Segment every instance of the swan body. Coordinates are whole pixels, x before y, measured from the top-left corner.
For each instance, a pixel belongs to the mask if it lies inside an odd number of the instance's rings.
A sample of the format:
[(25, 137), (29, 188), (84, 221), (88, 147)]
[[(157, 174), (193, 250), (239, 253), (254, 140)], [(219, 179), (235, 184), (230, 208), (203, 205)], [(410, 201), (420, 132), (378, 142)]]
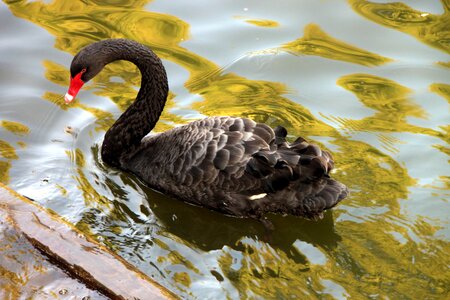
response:
[(154, 135), (146, 136), (156, 124), (164, 107), (168, 91), (167, 77), (161, 61), (150, 49), (136, 42), (123, 39), (112, 39), (94, 43), (83, 48), (74, 58), (71, 65), (71, 84), (65, 98), (70, 103), (84, 83), (94, 77), (107, 63), (121, 59), (129, 60), (137, 65), (142, 75), (141, 88), (135, 101), (106, 133), (101, 152), (103, 161), (122, 170), (136, 174), (151, 187), (187, 202), (233, 216), (263, 219), (266, 213), (280, 213), (312, 218), (321, 217), (324, 210), (331, 208), (347, 196), (347, 187), (328, 176), (334, 164), (330, 153), (301, 138), (292, 143), (286, 142), (287, 130), (280, 126), (274, 129), (266, 125), (245, 118), (229, 117), (212, 117), (200, 120)]

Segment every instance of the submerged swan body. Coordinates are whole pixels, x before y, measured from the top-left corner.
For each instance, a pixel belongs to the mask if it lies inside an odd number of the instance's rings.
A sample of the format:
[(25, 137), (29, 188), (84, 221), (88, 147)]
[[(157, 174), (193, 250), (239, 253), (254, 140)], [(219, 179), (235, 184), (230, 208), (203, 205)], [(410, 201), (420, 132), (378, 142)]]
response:
[(168, 84), (165, 70), (160, 59), (148, 48), (136, 42), (123, 39), (111, 39), (94, 43), (83, 48), (74, 58), (71, 65), (71, 83), (65, 98), (67, 103), (73, 100), (83, 84), (99, 73), (106, 64), (116, 60), (128, 60), (137, 65), (142, 75), (141, 88), (134, 103), (129, 107), (106, 133), (101, 152), (103, 162), (137, 175), (151, 187), (187, 202), (202, 206), (229, 215), (262, 219), (265, 214), (270, 212), (314, 218), (320, 217), (323, 211), (334, 206), (348, 194), (347, 187), (328, 176), (333, 164), (331, 154), (299, 137), (293, 144), (286, 141), (287, 130), (280, 126), (274, 129), (246, 118), (228, 117), (212, 117), (190, 123), (155, 135), (145, 136), (153, 129), (164, 107), (168, 93)]

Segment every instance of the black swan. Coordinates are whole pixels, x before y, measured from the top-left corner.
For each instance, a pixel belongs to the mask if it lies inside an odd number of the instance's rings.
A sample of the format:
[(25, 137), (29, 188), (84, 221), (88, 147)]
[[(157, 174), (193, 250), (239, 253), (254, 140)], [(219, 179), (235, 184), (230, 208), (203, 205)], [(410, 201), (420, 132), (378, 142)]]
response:
[(257, 218), (267, 224), (266, 213), (280, 213), (316, 219), (321, 217), (324, 210), (331, 208), (348, 195), (348, 188), (330, 177), (329, 173), (334, 164), (330, 153), (300, 137), (292, 143), (286, 142), (287, 130), (279, 125), (274, 129), (246, 118), (230, 117), (210, 117), (154, 135), (145, 136), (153, 129), (163, 110), (168, 93), (168, 82), (163, 64), (153, 51), (143, 45), (127, 39), (108, 39), (86, 46), (73, 59), (70, 69), (71, 77), (69, 89), (65, 96), (66, 103), (71, 102), (84, 84), (98, 74), (106, 64), (119, 60), (126, 60), (135, 64), (142, 74), (141, 87), (135, 101), (120, 117), (106, 133), (101, 150), (102, 160), (109, 165), (135, 174), (153, 188), (187, 202), (233, 216)]

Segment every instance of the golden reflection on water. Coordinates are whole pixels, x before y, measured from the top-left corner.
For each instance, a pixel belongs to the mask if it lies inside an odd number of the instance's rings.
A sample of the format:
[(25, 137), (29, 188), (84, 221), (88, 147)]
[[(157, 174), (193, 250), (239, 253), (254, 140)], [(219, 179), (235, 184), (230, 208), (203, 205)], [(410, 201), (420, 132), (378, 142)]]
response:
[(282, 123), (285, 126), (290, 134), (297, 134), (301, 131), (303, 135), (333, 136), (335, 132), (333, 128), (318, 120), (304, 107), (282, 96), (286, 91), (286, 86), (281, 83), (266, 81), (254, 80), (250, 80), (232, 73), (226, 74), (217, 74), (208, 78), (203, 82), (198, 81), (194, 84), (189, 85), (190, 90), (194, 93), (202, 95), (204, 100), (193, 104), (192, 108), (207, 116), (226, 115), (245, 117), (251, 118), (258, 122), (263, 122), (274, 127)]
[[(20, 158), (17, 154), (15, 147), (8, 142), (0, 139), (0, 183), (8, 184), (10, 180), (9, 173), (11, 166), (11, 162)], [(21, 123), (7, 120), (0, 120), (0, 127), (13, 134), (20, 137), (23, 137), (29, 134), (30, 130), (29, 127)], [(16, 144), (22, 148), (26, 148), (26, 143), (22, 141), (18, 141)]]
[(448, 84), (439, 83), (435, 83), (430, 86), (430, 90), (438, 94), (447, 100), (449, 103), (450, 105), (450, 85)]
[(275, 21), (271, 20), (263, 19), (245, 19), (245, 17), (241, 16), (237, 16), (234, 18), (239, 19), (244, 19), (245, 22), (259, 27), (265, 27), (269, 28), (278, 27), (279, 25), (279, 23)]
[(450, 68), (450, 62), (437, 62), (437, 64), (446, 68)]
[(79, 185), (78, 188), (82, 191), (84, 200), (87, 207), (100, 208), (106, 209), (112, 206), (111, 201), (104, 196), (98, 193), (87, 178), (85, 174), (85, 164), (86, 164), (84, 156), (80, 149), (76, 149), (75, 152), (69, 151), (67, 150), (66, 152), (69, 157), (69, 159), (75, 163), (77, 176), (75, 178)]
[[(248, 117), (272, 126), (284, 125), (292, 136), (326, 137), (338, 164), (335, 176), (351, 188), (353, 194), (333, 212), (338, 220), (315, 234), (309, 249), (325, 259), (318, 263), (295, 245), (296, 236), (283, 247), (241, 235), (236, 242), (218, 246), (220, 270), (243, 297), (325, 297), (327, 279), (339, 285), (353, 298), (375, 296), (392, 298), (425, 297), (430, 294), (442, 295), (447, 292), (445, 263), (449, 247), (449, 243), (433, 238), (439, 228), (420, 218), (413, 220), (407, 219), (401, 209), (400, 201), (408, 199), (409, 189), (417, 183), (408, 173), (406, 167), (391, 156), (369, 144), (342, 133), (317, 117), (307, 108), (289, 99), (288, 94), (289, 87), (279, 82), (249, 79), (234, 73), (226, 73), (215, 63), (180, 46), (180, 42), (189, 39), (189, 25), (175, 16), (145, 11), (144, 7), (149, 1), (114, 1), (114, 5), (108, 5), (101, 1), (54, 1), (48, 4), (43, 2), (5, 1), (13, 13), (44, 28), (56, 37), (56, 49), (74, 54), (82, 47), (100, 39), (123, 37), (133, 39), (149, 46), (161, 57), (180, 66), (190, 72), (184, 87), (192, 94), (198, 95), (198, 100), (189, 107), (206, 116), (225, 115)], [(376, 132), (391, 152), (399, 141), (388, 135), (395, 132), (406, 132), (437, 137), (448, 142), (448, 128), (439, 131), (410, 124), (409, 118), (428, 118), (426, 111), (410, 99), (411, 89), (389, 79), (369, 74), (349, 74), (339, 78), (337, 84), (357, 97), (364, 106), (374, 111), (373, 115), (357, 120), (327, 116), (341, 125), (345, 131)], [(359, 13), (384, 25), (417, 35), (420, 29), (427, 32), (421, 39), (434, 46), (448, 51), (441, 34), (446, 16), (423, 16), (401, 4), (375, 4), (365, 1), (350, 1), (353, 8)], [(283, 50), (296, 55), (312, 55), (372, 67), (388, 63), (390, 59), (338, 40), (323, 32), (318, 25), (310, 24), (305, 29), (303, 37), (280, 46)], [(186, 245), (200, 252), (195, 246), (173, 234), (162, 231), (152, 236), (153, 246), (167, 252), (157, 257), (158, 269), (168, 277), (169, 283), (188, 295), (193, 281), (206, 272), (197, 266), (198, 261), (191, 261), (188, 254), (175, 249), (179, 245)], [(74, 165), (75, 179), (87, 207), (94, 210), (85, 214), (77, 226), (86, 232), (97, 231), (96, 226), (105, 227), (95, 223), (95, 212), (101, 211), (115, 220), (124, 220), (123, 213), (89, 179), (96, 174), (90, 172), (82, 149), (65, 152)], [(94, 94), (111, 99), (123, 112), (133, 100), (141, 79), (136, 67), (126, 62), (117, 62), (107, 66), (86, 89), (93, 89)], [(50, 91), (42, 97), (64, 110), (81, 109), (91, 113), (96, 119), (96, 130), (105, 131), (117, 117), (110, 112), (77, 101), (69, 106), (65, 105), (61, 95)], [(174, 124), (183, 124), (186, 119), (169, 111), (177, 106), (176, 95), (171, 93), (166, 107), (156, 131), (167, 130)], [(69, 73), (67, 67), (45, 60), (46, 78), (53, 83), (67, 87)], [(0, 155), (7, 160), (0, 160), (0, 181), (6, 180), (2, 165), (18, 158), (13, 147), (5, 141), (0, 141)], [(113, 196), (126, 198), (126, 193), (116, 184), (96, 179), (112, 191)], [(429, 89), (448, 99), (448, 85), (435, 83)], [(203, 237), (205, 228), (194, 229), (195, 224), (186, 224), (196, 234)], [(330, 243), (318, 241), (320, 235), (331, 236), (337, 241)], [(157, 234), (170, 236), (176, 245), (166, 243)], [(116, 245), (106, 238), (105, 243), (114, 248), (126, 248), (127, 245)], [(117, 235), (121, 235), (121, 226), (108, 229)], [(298, 221), (283, 220), (286, 228)], [(169, 268), (173, 265), (182, 268), (175, 272)], [(127, 174), (122, 174), (121, 179), (128, 183)], [(268, 23), (249, 22), (261, 27)], [(408, 26), (398, 27), (400, 20)], [(62, 192), (71, 188), (60, 186)], [(211, 233), (208, 237), (212, 240), (216, 237)], [(234, 219), (223, 222), (235, 223)]]
[(9, 161), (0, 160), (0, 182), (4, 184), (8, 184), (10, 180), (9, 175), (9, 171), (11, 167), (11, 162)]
[[(391, 80), (368, 74), (350, 74), (342, 77), (338, 79), (337, 84), (355, 94), (362, 103), (367, 107), (375, 110), (375, 115), (359, 120), (354, 120), (338, 118), (331, 118), (339, 123), (347, 130), (355, 131), (388, 132), (407, 132), (425, 134), (442, 138), (446, 135), (445, 134), (434, 130), (413, 125), (408, 123), (408, 118), (412, 117), (425, 119), (427, 116), (426, 112), (418, 105), (408, 98), (411, 90)], [(393, 144), (392, 140), (384, 136), (380, 139), (389, 146)]]
[(442, 16), (416, 10), (401, 2), (385, 3), (379, 3), (363, 0), (348, 0), (352, 7), (355, 11), (368, 19), (380, 24), (403, 32), (411, 35), (423, 42), (440, 50), (450, 53), (450, 29), (448, 25), (450, 22), (450, 7), (447, 0), (441, 0), (444, 10)]
[(1, 157), (11, 160), (16, 159), (18, 159), (15, 149), (12, 145), (5, 141), (1, 140), (0, 141), (0, 153)]
[(375, 66), (387, 63), (393, 60), (356, 47), (336, 39), (327, 34), (316, 24), (310, 24), (304, 28), (304, 35), (303, 37), (283, 45), (281, 49), (295, 55), (314, 55), (336, 60), (338, 60), (369, 66)]
[(29, 127), (21, 123), (10, 121), (4, 120), (0, 122), (0, 127), (2, 127), (12, 133), (19, 136), (23, 136), (28, 135), (30, 131)]
[(164, 256), (158, 256), (157, 261), (162, 265), (176, 265), (183, 266), (186, 271), (180, 271), (170, 274), (172, 278), (184, 292), (189, 293), (189, 290), (184, 288), (189, 288), (191, 284), (191, 280), (190, 273), (196, 274), (200, 274), (200, 270), (180, 252), (173, 249), (162, 240), (155, 237), (152, 241), (165, 251)]

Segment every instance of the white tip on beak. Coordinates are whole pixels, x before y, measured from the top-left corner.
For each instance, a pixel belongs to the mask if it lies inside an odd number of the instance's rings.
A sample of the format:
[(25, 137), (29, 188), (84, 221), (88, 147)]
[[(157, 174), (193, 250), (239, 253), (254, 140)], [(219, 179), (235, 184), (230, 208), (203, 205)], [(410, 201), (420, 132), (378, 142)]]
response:
[(67, 93), (66, 92), (64, 99), (65, 99), (65, 103), (67, 104), (71, 102), (74, 98), (73, 96)]

